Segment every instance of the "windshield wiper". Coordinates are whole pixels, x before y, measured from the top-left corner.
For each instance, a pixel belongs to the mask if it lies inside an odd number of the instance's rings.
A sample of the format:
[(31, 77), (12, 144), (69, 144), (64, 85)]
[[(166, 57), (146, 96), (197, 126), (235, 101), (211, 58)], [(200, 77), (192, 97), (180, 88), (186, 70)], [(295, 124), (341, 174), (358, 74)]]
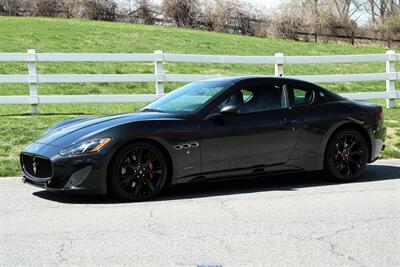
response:
[(154, 112), (165, 113), (167, 112), (158, 109), (148, 108), (143, 108), (145, 109), (141, 109), (140, 111), (145, 112)]

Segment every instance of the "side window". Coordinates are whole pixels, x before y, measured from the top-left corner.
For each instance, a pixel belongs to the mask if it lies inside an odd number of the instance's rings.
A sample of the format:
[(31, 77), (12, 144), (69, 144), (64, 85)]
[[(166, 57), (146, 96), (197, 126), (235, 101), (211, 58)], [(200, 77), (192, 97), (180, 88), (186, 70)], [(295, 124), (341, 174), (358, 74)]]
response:
[(243, 99), (244, 103), (246, 103), (251, 100), (251, 99), (253, 96), (253, 95), (252, 91), (244, 89), (241, 90), (241, 91), (243, 95)]
[(237, 106), (240, 114), (249, 113), (260, 112), (285, 108), (289, 107), (288, 106), (286, 87), (282, 87), (281, 85), (276, 85), (273, 84), (269, 85), (260, 85), (250, 86), (239, 90), (234, 93), (219, 105), (220, 108), (227, 105), (233, 105)]
[(296, 87), (292, 87), (291, 90), (291, 102), (292, 106), (300, 106), (307, 105), (312, 103), (314, 99), (314, 94), (312, 89)]
[(240, 110), (240, 108), (243, 104), (251, 99), (253, 95), (251, 91), (250, 90), (242, 89), (232, 94), (219, 104), (214, 111), (219, 111), (222, 107), (230, 105), (232, 105), (237, 106)]

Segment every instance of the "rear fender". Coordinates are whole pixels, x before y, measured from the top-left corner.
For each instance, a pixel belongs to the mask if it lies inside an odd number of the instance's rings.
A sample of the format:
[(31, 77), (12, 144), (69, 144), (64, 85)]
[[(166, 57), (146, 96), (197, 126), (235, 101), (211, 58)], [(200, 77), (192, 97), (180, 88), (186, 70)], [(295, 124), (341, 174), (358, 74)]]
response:
[(375, 145), (374, 139), (375, 140), (372, 129), (366, 124), (362, 121), (353, 118), (349, 118), (349, 120), (345, 121), (338, 122), (331, 126), (329, 130), (326, 133), (321, 144), (320, 151), (322, 151), (323, 155), (325, 155), (325, 151), (327, 144), (331, 138), (334, 134), (342, 129), (348, 128), (352, 128), (357, 130), (361, 132), (361, 134), (365, 137), (369, 147), (369, 154), (370, 158), (369, 161), (371, 161), (371, 150)]

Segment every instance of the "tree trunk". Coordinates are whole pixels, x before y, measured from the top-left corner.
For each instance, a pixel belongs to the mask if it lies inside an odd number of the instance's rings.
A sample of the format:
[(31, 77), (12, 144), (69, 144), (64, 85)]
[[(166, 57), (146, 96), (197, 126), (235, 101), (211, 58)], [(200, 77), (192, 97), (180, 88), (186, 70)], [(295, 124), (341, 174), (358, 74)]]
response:
[(380, 0), (380, 1), (379, 13), (381, 22), (383, 25), (385, 21), (386, 9), (387, 5), (386, 0)]
[(376, 25), (375, 9), (375, 0), (368, 0), (368, 1), (370, 5), (371, 19), (374, 25), (375, 23)]

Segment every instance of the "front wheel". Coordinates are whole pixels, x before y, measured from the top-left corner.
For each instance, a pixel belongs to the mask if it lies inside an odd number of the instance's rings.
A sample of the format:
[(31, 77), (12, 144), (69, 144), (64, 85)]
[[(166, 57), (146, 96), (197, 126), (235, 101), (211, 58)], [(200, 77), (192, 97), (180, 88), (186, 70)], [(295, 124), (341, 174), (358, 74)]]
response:
[(324, 171), (329, 177), (337, 181), (342, 182), (351, 181), (357, 179), (362, 173), (369, 159), (369, 154), (367, 142), (363, 136), (357, 131), (350, 129), (345, 129), (333, 135), (327, 145), (325, 153), (325, 160)]
[(109, 174), (109, 186), (112, 193), (116, 196), (123, 199), (131, 201), (141, 201), (150, 199), (157, 195), (163, 188), (167, 179), (167, 166), (165, 158), (161, 151), (155, 146), (149, 143), (143, 142), (135, 142), (128, 145), (119, 151), (111, 162)]

